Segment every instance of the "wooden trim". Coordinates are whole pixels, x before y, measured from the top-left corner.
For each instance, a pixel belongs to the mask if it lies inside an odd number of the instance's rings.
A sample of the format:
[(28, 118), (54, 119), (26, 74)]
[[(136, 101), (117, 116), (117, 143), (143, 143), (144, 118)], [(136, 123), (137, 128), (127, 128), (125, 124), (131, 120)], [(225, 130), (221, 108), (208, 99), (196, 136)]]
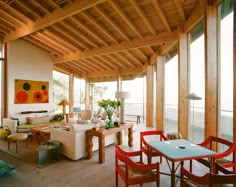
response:
[(213, 136), (217, 136), (217, 82), (218, 78), (217, 73), (217, 61), (218, 63), (217, 56), (217, 9), (215, 6), (211, 5), (210, 0), (206, 0), (208, 1), (205, 1), (204, 12), (205, 22), (204, 20), (205, 46), (205, 112), (205, 140), (208, 136), (212, 135)]
[(9, 98), (8, 94), (9, 96), (8, 91), (9, 87), (8, 72), (8, 44), (6, 43), (4, 43), (4, 61), (3, 59), (4, 63), (4, 112), (3, 116), (6, 117), (10, 116), (9, 115)]
[(164, 69), (165, 67), (164, 56), (157, 56), (156, 62), (157, 60), (156, 71), (156, 129), (159, 130), (164, 130), (164, 94)]
[(178, 56), (178, 62), (179, 66), (178, 73), (179, 81), (179, 85), (178, 92), (179, 90), (178, 105), (178, 132), (186, 139), (188, 139), (188, 133), (189, 125), (188, 120), (189, 122), (188, 115), (189, 111), (188, 106), (188, 100), (185, 98), (189, 92), (188, 81), (188, 74), (189, 70), (188, 65), (188, 38), (187, 33), (181, 32), (179, 33), (178, 46), (179, 44), (178, 51), (179, 55)]
[(149, 89), (146, 89), (146, 126), (148, 127), (152, 127), (153, 125), (153, 65), (147, 65), (146, 80), (146, 87)]

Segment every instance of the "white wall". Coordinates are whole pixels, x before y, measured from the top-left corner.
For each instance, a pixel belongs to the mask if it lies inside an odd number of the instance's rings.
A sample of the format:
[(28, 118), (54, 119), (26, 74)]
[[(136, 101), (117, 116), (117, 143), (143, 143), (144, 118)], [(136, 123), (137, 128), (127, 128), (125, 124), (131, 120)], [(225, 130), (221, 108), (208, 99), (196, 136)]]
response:
[[(8, 100), (9, 106), (9, 114), (12, 114), (24, 111), (31, 111), (44, 110), (53, 111), (53, 75), (52, 70), (53, 72), (52, 58), (47, 54), (41, 50), (34, 47), (20, 40), (16, 40), (8, 44), (8, 86), (9, 84), (8, 91), (9, 95), (8, 96), (9, 102)], [(15, 79), (33, 80), (38, 81), (45, 81), (49, 82), (49, 103), (35, 104), (14, 104), (15, 90), (14, 85)]]

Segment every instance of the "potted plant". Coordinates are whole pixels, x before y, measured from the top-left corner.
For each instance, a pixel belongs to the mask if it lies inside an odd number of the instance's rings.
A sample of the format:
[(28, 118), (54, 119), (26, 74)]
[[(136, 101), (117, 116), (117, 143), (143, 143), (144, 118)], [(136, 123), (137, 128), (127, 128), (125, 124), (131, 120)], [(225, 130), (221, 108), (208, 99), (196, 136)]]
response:
[(117, 107), (121, 106), (121, 101), (117, 100), (104, 99), (100, 101), (98, 101), (98, 106), (99, 106), (105, 110), (107, 114), (108, 120), (108, 122), (106, 124), (106, 128), (110, 128), (113, 127), (112, 118), (113, 114), (117, 108)]

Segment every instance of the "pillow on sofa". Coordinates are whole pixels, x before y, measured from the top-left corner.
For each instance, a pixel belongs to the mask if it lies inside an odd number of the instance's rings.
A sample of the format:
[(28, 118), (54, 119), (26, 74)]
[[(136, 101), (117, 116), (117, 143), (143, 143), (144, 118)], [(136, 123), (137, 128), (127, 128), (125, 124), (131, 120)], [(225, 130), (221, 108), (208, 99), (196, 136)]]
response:
[(49, 116), (49, 120), (53, 120), (55, 116), (55, 111), (49, 111), (51, 112), (41, 113), (36, 113), (35, 116), (36, 117)]
[(11, 118), (15, 118), (19, 119), (21, 125), (22, 124), (26, 124), (27, 122), (27, 117), (35, 117), (35, 114), (34, 113), (28, 114), (16, 114), (18, 113), (11, 115)]
[(49, 117), (47, 114), (46, 116), (32, 117), (27, 117), (27, 120), (28, 124), (32, 124), (30, 125), (34, 124), (45, 123), (49, 123)]

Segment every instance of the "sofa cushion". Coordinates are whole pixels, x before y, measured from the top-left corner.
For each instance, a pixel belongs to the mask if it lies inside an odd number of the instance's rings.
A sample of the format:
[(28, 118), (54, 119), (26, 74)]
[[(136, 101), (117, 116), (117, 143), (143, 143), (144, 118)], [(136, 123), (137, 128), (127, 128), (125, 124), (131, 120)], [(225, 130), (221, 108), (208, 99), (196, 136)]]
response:
[(31, 124), (45, 123), (49, 123), (49, 117), (47, 114), (46, 116), (32, 117), (27, 117), (27, 123), (33, 125)]
[(27, 123), (27, 117), (35, 117), (35, 114), (33, 113), (29, 113), (31, 114), (17, 114), (11, 115), (11, 118), (14, 118), (19, 120), (20, 124), (24, 124)]

